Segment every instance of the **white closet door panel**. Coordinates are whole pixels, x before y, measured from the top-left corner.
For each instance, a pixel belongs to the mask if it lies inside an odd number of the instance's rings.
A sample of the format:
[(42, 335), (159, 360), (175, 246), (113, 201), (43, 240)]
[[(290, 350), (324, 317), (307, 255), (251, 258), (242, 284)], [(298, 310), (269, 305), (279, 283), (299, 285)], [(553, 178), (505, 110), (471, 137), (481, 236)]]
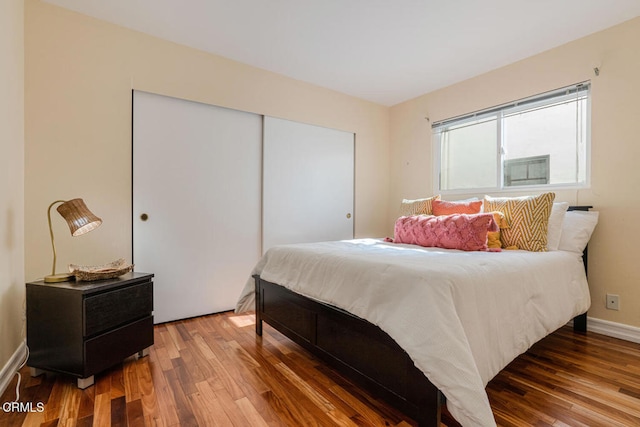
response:
[[(154, 273), (154, 314), (156, 323), (232, 309), (260, 254), (261, 216), (261, 160), (262, 116), (173, 98), (136, 91), (134, 95), (133, 145), (133, 241), (135, 270)], [(145, 222), (140, 217), (142, 213), (149, 215)]]
[(354, 134), (347, 132), (268, 117), (264, 117), (263, 187), (263, 252), (273, 246), (281, 244), (350, 239), (354, 237)]

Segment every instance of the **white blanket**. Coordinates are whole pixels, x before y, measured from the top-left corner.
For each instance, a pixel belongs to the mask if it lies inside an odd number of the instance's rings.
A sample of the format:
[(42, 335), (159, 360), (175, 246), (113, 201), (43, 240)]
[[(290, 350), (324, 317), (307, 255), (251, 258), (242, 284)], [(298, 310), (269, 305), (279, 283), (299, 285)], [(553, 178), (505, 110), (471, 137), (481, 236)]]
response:
[[(344, 309), (378, 326), (393, 338), (410, 356), (415, 364), (446, 397), (449, 411), (464, 426), (496, 426), (485, 389), (486, 384), (506, 365), (536, 342), (589, 308), (590, 298), (582, 260), (578, 254), (561, 251), (535, 253), (523, 251), (483, 252), (466, 252), (388, 243), (373, 238), (347, 241), (289, 245), (271, 248), (252, 271), (267, 281), (279, 284), (300, 294)], [(254, 310), (254, 280), (249, 279), (238, 302), (236, 312)]]

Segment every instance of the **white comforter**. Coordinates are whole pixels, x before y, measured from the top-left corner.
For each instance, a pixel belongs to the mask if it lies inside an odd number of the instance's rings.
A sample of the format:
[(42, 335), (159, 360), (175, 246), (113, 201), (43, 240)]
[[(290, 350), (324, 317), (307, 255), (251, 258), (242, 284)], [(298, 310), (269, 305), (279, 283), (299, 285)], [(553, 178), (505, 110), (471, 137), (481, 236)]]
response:
[[(534, 253), (522, 251), (484, 252), (467, 252), (389, 243), (374, 239), (357, 240), (281, 246), (270, 249), (254, 269), (264, 280), (279, 284), (298, 293), (346, 310), (378, 326), (393, 338), (410, 356), (415, 364), (446, 397), (449, 411), (464, 426), (494, 426), (495, 422), (485, 390), (486, 384), (511, 361), (537, 341), (589, 308), (590, 298), (582, 260), (578, 254), (561, 251)], [(236, 312), (254, 310), (254, 280), (249, 279), (238, 302)]]

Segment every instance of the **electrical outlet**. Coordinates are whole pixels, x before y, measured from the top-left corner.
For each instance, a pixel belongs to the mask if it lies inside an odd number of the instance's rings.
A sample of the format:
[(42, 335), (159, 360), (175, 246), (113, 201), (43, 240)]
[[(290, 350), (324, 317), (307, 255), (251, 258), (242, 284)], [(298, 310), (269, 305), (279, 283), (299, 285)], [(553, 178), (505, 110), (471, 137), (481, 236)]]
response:
[(619, 304), (619, 295), (611, 294), (606, 294), (606, 308), (612, 310), (618, 310), (620, 309)]

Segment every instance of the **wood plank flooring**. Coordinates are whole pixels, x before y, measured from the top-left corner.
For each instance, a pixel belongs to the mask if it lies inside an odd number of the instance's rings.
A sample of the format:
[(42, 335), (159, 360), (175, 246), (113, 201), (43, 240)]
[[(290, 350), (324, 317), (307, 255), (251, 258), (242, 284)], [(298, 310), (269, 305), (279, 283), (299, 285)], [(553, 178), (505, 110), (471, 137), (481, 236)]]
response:
[[(21, 371), (20, 402), (33, 402), (34, 412), (0, 412), (0, 427), (27, 426), (241, 426), (416, 426), (415, 422), (344, 378), (266, 324), (262, 338), (255, 336), (253, 316), (224, 313), (155, 326), (155, 343), (148, 357), (137, 360), (131, 359), (97, 376), (95, 385), (85, 390), (76, 389), (73, 377), (52, 374), (31, 379), (27, 367)], [(512, 363), (491, 382), (487, 389), (497, 423), (502, 426), (640, 426), (640, 345), (591, 333), (580, 335), (565, 327), (546, 338)], [(15, 380), (0, 398), (0, 404), (15, 400)], [(443, 425), (457, 426), (444, 410)], [(44, 410), (38, 413), (35, 404), (44, 402)]]

